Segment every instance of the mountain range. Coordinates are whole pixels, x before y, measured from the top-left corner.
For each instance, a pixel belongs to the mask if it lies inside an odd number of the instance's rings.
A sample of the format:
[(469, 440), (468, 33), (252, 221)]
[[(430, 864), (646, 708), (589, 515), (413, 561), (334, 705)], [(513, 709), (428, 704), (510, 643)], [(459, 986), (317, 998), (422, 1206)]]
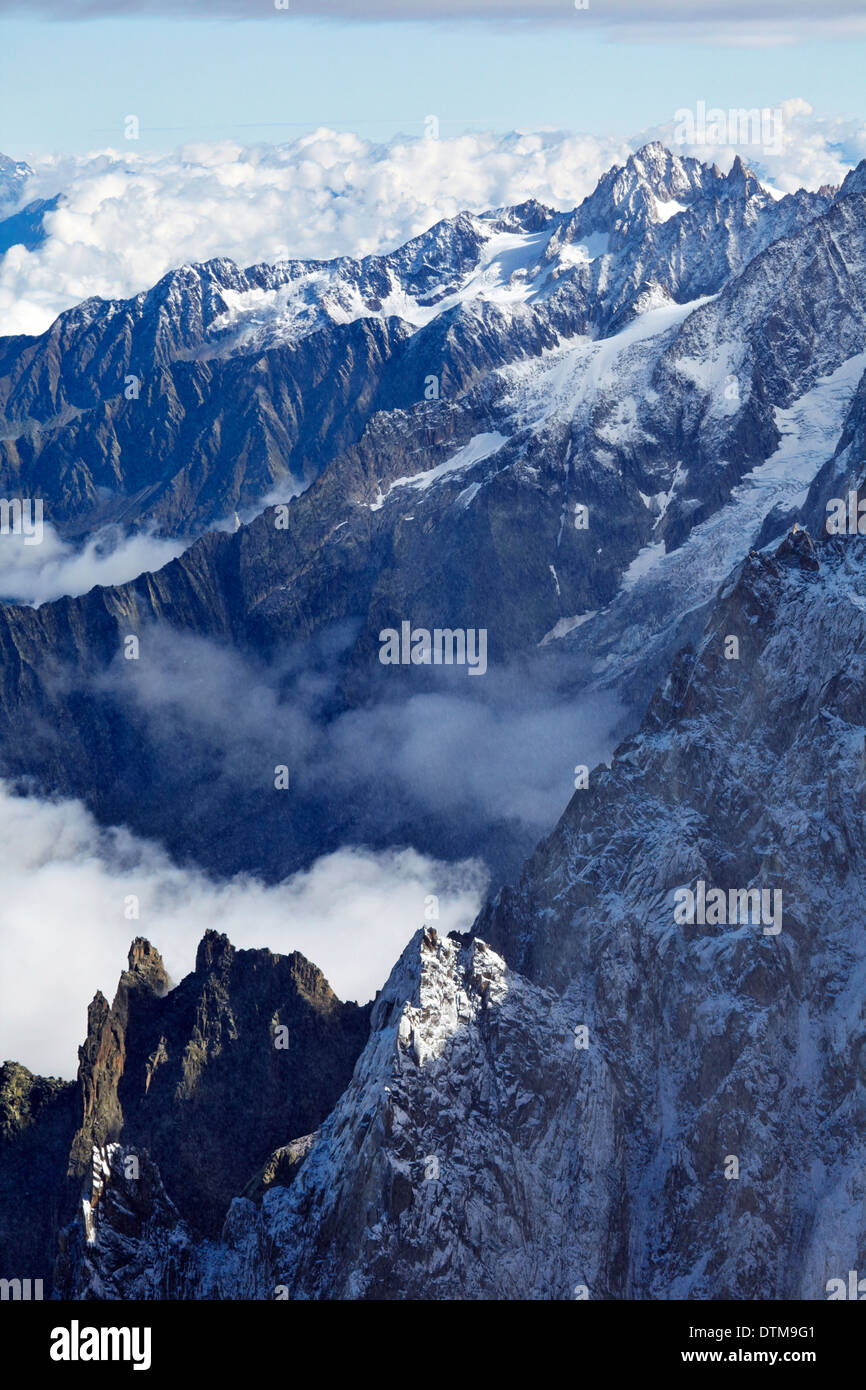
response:
[[(472, 722), (501, 717), (501, 707), (580, 709), (604, 686), (621, 706), (584, 737), (574, 721), (575, 762), (606, 755), (637, 719), (679, 645), (699, 632), (701, 607), (770, 517), (778, 532), (836, 446), (863, 370), (864, 165), (838, 189), (775, 198), (737, 161), (728, 175), (650, 145), (608, 175), (572, 215), (531, 204), (443, 223), (387, 258), (238, 269), (224, 260), (180, 269), (129, 303), (90, 301), (62, 316), (42, 338), (0, 341), (0, 395), (6, 420), (0, 466), (7, 494), (44, 497), (45, 519), (67, 543), (130, 526), (182, 541), (205, 529), (174, 562), (122, 584), (30, 608), (0, 609), (0, 773), (45, 793), (80, 797), (104, 823), (123, 823), (216, 872), (252, 871), (276, 880), (356, 834), (368, 844), (413, 843), (446, 858), (479, 849), (499, 881), (515, 871), (568, 795), (570, 759), (544, 760), (533, 795), (541, 808), (521, 818), (471, 792), (441, 804), (420, 792), (412, 746), (396, 756), (398, 784), (385, 804), (358, 744), (379, 748), (421, 695), (472, 704)], [(379, 667), (379, 632), (402, 624), (486, 629), (493, 678), (470, 695), (462, 673)], [(249, 681), (275, 715), (233, 756), (243, 711), (189, 712), (188, 681), (218, 683)], [(272, 796), (273, 767), (292, 764), (292, 815)], [(146, 634), (147, 668), (123, 659), (125, 638)], [(516, 750), (506, 739), (493, 781), (503, 781)], [(299, 690), (298, 660), (317, 674)], [(167, 741), (187, 749), (184, 761), (168, 756)]]
[[(343, 1005), (304, 958), (238, 950), (209, 930), (192, 975), (171, 989), (155, 943), (135, 941), (113, 1005), (94, 999), (76, 1084), (35, 1077), (13, 1062), (0, 1072), (0, 1255), (26, 1248), (35, 1273), (69, 1298), (824, 1298), (827, 1281), (864, 1262), (862, 942), (864, 539), (827, 533), (828, 503), (863, 490), (866, 397), (866, 160), (838, 188), (778, 198), (737, 160), (728, 174), (650, 144), (614, 171), (570, 214), (528, 204), (448, 220), (386, 257), (239, 268), (224, 259), (179, 269), (130, 302), (86, 301), (39, 338), (0, 341), (1, 493), (44, 497), (46, 520), (72, 546), (105, 528), (178, 540), (184, 552), (160, 571), (37, 606), (0, 608), (0, 772), (24, 794), (78, 796), (105, 824), (124, 824), (213, 873), (253, 872), (276, 882), (341, 843), (410, 844), (447, 858), (478, 854), (491, 868), (493, 896), (468, 934), (445, 936), (421, 924), (372, 1006)], [(381, 632), (403, 625), (486, 631), (489, 672), (381, 665)], [(514, 754), (514, 734), (479, 768), (479, 732), (515, 715), (535, 717), (538, 764), (513, 791), (537, 795), (533, 811), (513, 815), (505, 798), (467, 792), (468, 773), (498, 784)], [(780, 920), (678, 921), (678, 894), (778, 893)], [(405, 729), (421, 720), (455, 787), (420, 784)], [(275, 767), (291, 767), (289, 801), (274, 792)]]

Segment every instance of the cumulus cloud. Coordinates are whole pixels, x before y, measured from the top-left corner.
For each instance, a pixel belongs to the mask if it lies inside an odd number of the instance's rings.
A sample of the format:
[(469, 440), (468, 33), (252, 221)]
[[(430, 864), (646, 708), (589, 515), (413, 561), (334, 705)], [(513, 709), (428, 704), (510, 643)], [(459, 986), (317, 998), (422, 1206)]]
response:
[(157, 570), (183, 551), (185, 544), (174, 540), (165, 540), (144, 532), (124, 537), (116, 527), (106, 527), (97, 532), (80, 548), (63, 541), (51, 525), (45, 521), (40, 543), (32, 543), (35, 536), (12, 532), (0, 535), (0, 599), (6, 602), (36, 606), (63, 596), (74, 596), (88, 592), (95, 585), (111, 586), (126, 583), (144, 572)]
[[(577, 10), (581, 22), (634, 39), (655, 40), (670, 39), (672, 32), (694, 38), (743, 44), (780, 44), (808, 34), (842, 36), (864, 33), (861, 0), (830, 0), (817, 9), (809, 0), (751, 0), (740, 4), (718, 3), (714, 0), (641, 0), (608, 0), (602, 5), (589, 0), (471, 0), (366, 0), (362, 8), (353, 0), (289, 0), (287, 7), (297, 16), (360, 22), (397, 21), (487, 21), (537, 25), (574, 23)], [(18, 13), (26, 8), (27, 15), (68, 21), (149, 15), (179, 18), (266, 19), (276, 7), (258, 0), (210, 0), (205, 13), (199, 0), (0, 0), (0, 12)]]
[[(31, 251), (16, 245), (0, 261), (0, 333), (40, 333), (61, 311), (91, 296), (126, 297), (147, 289), (174, 266), (225, 254), (243, 265), (289, 257), (324, 258), (385, 252), (463, 208), (478, 211), (535, 198), (556, 209), (569, 210), (593, 189), (602, 173), (651, 138), (674, 139), (674, 111), (669, 123), (626, 140), (558, 132), (465, 135), (446, 139), (398, 139), (379, 145), (354, 134), (320, 130), (283, 145), (192, 144), (166, 154), (138, 153), (132, 141), (126, 149), (38, 160), (20, 201), (64, 195), (59, 207), (45, 217), (46, 242)], [(805, 101), (784, 102), (783, 150), (768, 157), (760, 147), (698, 146), (686, 151), (727, 167), (739, 151), (781, 190), (840, 182), (848, 168), (866, 153), (866, 125), (855, 119), (818, 117)]]
[(132, 938), (143, 934), (161, 951), (175, 983), (193, 968), (197, 943), (208, 927), (225, 932), (237, 948), (266, 947), (283, 954), (297, 949), (318, 965), (341, 998), (365, 1001), (381, 986), (407, 941), (425, 920), (430, 895), (438, 897), (438, 930), (467, 930), (481, 905), (486, 882), (484, 871), (476, 862), (439, 863), (408, 848), (378, 853), (348, 847), (319, 859), (308, 869), (271, 888), (250, 877), (217, 884), (195, 871), (181, 869), (157, 846), (120, 829), (102, 830), (78, 801), (51, 802), (15, 796), (0, 782), (0, 1058), (17, 1060), (39, 1073), (72, 1076), (86, 1025), (86, 1007), (98, 987), (111, 999)]

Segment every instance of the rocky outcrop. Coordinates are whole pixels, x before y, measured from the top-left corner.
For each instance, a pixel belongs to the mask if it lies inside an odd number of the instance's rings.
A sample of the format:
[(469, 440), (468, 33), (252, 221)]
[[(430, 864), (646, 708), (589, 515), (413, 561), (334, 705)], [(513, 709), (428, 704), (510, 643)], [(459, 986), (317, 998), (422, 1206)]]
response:
[(88, 1173), (93, 1150), (118, 1142), (146, 1151), (161, 1173), (171, 1200), (196, 1230), (207, 1233), (218, 1231), (230, 1200), (286, 1136), (309, 1133), (327, 1113), (345, 1086), (366, 1035), (368, 1009), (339, 1002), (318, 970), (297, 953), (279, 957), (268, 951), (236, 951), (224, 936), (208, 930), (199, 948), (195, 971), (169, 993), (161, 959), (147, 942), (135, 941), (111, 1009), (99, 995), (90, 1009), (88, 1036), (80, 1055), (83, 1120), (71, 1152), (75, 1176)]
[(325, 1117), (345, 1087), (367, 1036), (369, 1008), (338, 1001), (320, 972), (300, 955), (277, 956), (266, 950), (236, 951), (224, 936), (209, 930), (200, 943), (195, 971), (171, 989), (160, 954), (144, 939), (134, 941), (112, 1005), (99, 993), (89, 1008), (87, 1037), (81, 1048), (77, 1085), (34, 1077), (12, 1062), (0, 1070), (0, 1251), (6, 1264), (14, 1258), (19, 1277), (43, 1277), (49, 1285), (61, 1230), (60, 1290), (79, 1277), (96, 1229), (110, 1219), (125, 1250), (131, 1239), (156, 1240), (156, 1233), (178, 1222), (192, 1247), (220, 1231), (231, 1199), (247, 1186), (264, 1190), (287, 1180), (304, 1153), (304, 1142), (284, 1150), (286, 1135), (309, 1135)]

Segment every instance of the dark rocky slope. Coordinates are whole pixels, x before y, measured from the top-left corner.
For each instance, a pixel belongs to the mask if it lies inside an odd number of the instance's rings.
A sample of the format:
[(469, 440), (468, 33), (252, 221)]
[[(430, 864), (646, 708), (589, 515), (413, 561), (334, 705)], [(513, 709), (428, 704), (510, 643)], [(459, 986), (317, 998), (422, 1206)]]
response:
[(7, 1062), (0, 1066), (0, 1278), (42, 1280), (46, 1296), (51, 1287), (58, 1229), (66, 1212), (66, 1167), (77, 1120), (76, 1085), (56, 1078), (37, 1077), (16, 1062)]
[[(4, 1267), (19, 1277), (42, 1277), (49, 1288), (61, 1228), (79, 1211), (88, 1227), (98, 1201), (99, 1170), (93, 1156), (118, 1143), (136, 1148), (134, 1193), (167, 1189), (163, 1200), (196, 1241), (219, 1232), (232, 1197), (256, 1178), (286, 1136), (315, 1131), (345, 1087), (368, 1032), (369, 1007), (340, 1003), (318, 970), (297, 953), (279, 957), (266, 950), (235, 951), (225, 937), (208, 930), (200, 944), (194, 972), (172, 990), (159, 954), (143, 938), (134, 941), (112, 1005), (98, 992), (89, 1009), (87, 1038), (82, 1046), (77, 1084), (34, 1078), (17, 1064), (7, 1063), (0, 1073), (0, 1253)], [(75, 1258), (76, 1238), (63, 1238), (64, 1268)]]

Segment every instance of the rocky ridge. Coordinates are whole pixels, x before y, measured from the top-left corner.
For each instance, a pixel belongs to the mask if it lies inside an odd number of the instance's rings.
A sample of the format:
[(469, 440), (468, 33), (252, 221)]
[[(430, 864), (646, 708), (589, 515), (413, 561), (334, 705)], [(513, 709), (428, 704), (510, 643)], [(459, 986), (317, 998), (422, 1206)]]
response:
[[(90, 1007), (76, 1084), (33, 1077), (17, 1064), (7, 1062), (0, 1073), (1, 1115), (8, 1116), (0, 1132), (0, 1227), (7, 1224), (0, 1254), (23, 1274), (51, 1281), (61, 1231), (59, 1280), (76, 1278), (106, 1211), (118, 1219), (120, 1236), (140, 1217), (148, 1231), (170, 1216), (181, 1225), (191, 1246), (220, 1231), (230, 1199), (267, 1166), (270, 1154), (290, 1135), (315, 1130), (344, 1088), (367, 1035), (369, 1008), (339, 1002), (318, 970), (297, 953), (280, 957), (266, 950), (235, 950), (224, 936), (210, 929), (200, 943), (194, 972), (172, 989), (159, 953), (142, 937), (134, 941), (112, 1005), (98, 992)], [(131, 1203), (116, 1202), (107, 1182), (112, 1163), (130, 1185)], [(259, 1179), (264, 1191), (275, 1177), (265, 1170)], [(284, 1176), (293, 1158), (286, 1154), (278, 1171)], [(121, 1159), (132, 1154), (136, 1162), (125, 1167)]]
[[(575, 797), (514, 888), (502, 890), (467, 937), (440, 939), (429, 927), (414, 937), (373, 1007), (368, 1040), (346, 1090), (284, 1185), (233, 1202), (219, 1241), (198, 1247), (177, 1284), (143, 1238), (133, 1258), (149, 1271), (150, 1296), (340, 1298), (825, 1298), (827, 1283), (863, 1260), (863, 985), (866, 969), (857, 865), (863, 861), (866, 540), (836, 537), (816, 542), (797, 529), (771, 554), (751, 553), (722, 588), (700, 643), (680, 655), (637, 732)], [(674, 916), (676, 893), (702, 882), (724, 890), (762, 888), (782, 894), (780, 931), (765, 931), (759, 919), (683, 925)], [(111, 1278), (113, 1225), (97, 1232), (79, 1294)], [(725, 656), (728, 637), (740, 638), (739, 657)]]

